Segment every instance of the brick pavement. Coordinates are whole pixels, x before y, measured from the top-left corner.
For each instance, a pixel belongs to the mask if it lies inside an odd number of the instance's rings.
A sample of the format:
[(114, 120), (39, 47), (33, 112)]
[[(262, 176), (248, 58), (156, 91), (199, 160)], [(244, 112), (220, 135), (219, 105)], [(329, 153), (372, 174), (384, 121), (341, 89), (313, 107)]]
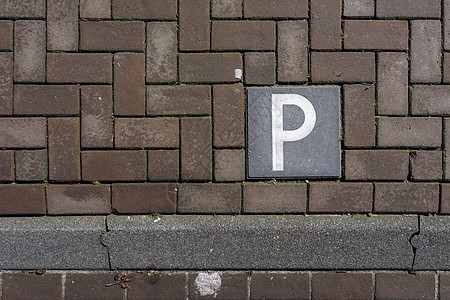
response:
[[(450, 87), (450, 0), (84, 0), (8, 0), (0, 5), (0, 192), (0, 217), (135, 214), (404, 214), (449, 216), (450, 212)], [(310, 179), (257, 182), (246, 180), (245, 153), (245, 91), (249, 86), (299, 86), (338, 85), (342, 92), (342, 176), (336, 180)], [(349, 298), (356, 282), (368, 287), (355, 298), (434, 298), (439, 285), (441, 298), (450, 297), (448, 274), (428, 272), (417, 276), (371, 272), (363, 274), (345, 275), (332, 273), (288, 273), (286, 277), (298, 284), (295, 294), (307, 298), (339, 297), (335, 290), (343, 290), (343, 298)], [(17, 297), (14, 285), (26, 284), (36, 290), (41, 288), (67, 297), (79, 291), (69, 286), (71, 276), (89, 286), (89, 275), (103, 282), (110, 274), (75, 274), (56, 272), (42, 277), (5, 271), (2, 276), (4, 300)], [(249, 276), (230, 273), (225, 281), (240, 288), (229, 289), (255, 298), (276, 297), (261, 286), (286, 284), (277, 272), (273, 284), (264, 273), (255, 273), (248, 288)], [(162, 294), (167, 293), (166, 285), (180, 285), (180, 297), (194, 297), (195, 289), (184, 272), (171, 276), (143, 278), (135, 281), (144, 287), (155, 283)], [(145, 287), (117, 291), (121, 296), (148, 298)], [(242, 69), (243, 79), (235, 78), (235, 69)], [(21, 276), (30, 276), (35, 284), (29, 284)], [(280, 298), (292, 296), (279, 293)]]

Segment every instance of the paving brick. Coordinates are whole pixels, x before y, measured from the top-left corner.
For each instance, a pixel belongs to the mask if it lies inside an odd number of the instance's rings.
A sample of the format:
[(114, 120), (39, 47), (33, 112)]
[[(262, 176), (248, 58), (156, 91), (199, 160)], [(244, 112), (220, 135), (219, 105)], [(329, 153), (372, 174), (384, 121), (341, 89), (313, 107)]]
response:
[(407, 179), (409, 166), (409, 156), (407, 151), (401, 150), (347, 150), (345, 153), (345, 180), (400, 180), (402, 181)]
[(46, 119), (44, 118), (0, 118), (0, 148), (41, 148), (46, 147), (47, 138)]
[(375, 57), (374, 53), (366, 52), (367, 53), (347, 52), (313, 52), (311, 55), (311, 78), (313, 82), (335, 83), (344, 82), (375, 82)]
[(308, 24), (306, 20), (302, 21), (286, 21), (278, 22), (277, 35), (278, 33), (277, 44), (277, 66), (278, 82), (303, 82), (307, 81), (308, 75)]
[(139, 1), (129, 0), (112, 0), (113, 17), (117, 19), (135, 19), (158, 20), (175, 20), (177, 15), (177, 0), (143, 0)]
[(438, 211), (442, 214), (450, 214), (450, 184), (441, 184), (441, 200), (440, 211)]
[(85, 151), (81, 153), (82, 163), (82, 179), (86, 181), (144, 181), (146, 178), (146, 155), (145, 151), (118, 151)]
[(243, 11), (242, 2), (244, 0), (211, 0), (211, 17), (214, 18), (227, 18), (231, 19), (236, 18), (241, 18), (242, 16), (242, 9)]
[(136, 299), (168, 299), (187, 299), (187, 291), (186, 286), (187, 278), (187, 274), (183, 272), (184, 273), (160, 273), (154, 276), (149, 276), (146, 274), (138, 274), (132, 275), (132, 281), (130, 284), (131, 288), (127, 291), (127, 299), (131, 300)]
[(110, 189), (109, 185), (102, 185), (98, 186), (82, 184), (83, 185), (50, 185), (46, 187), (48, 215), (86, 215), (93, 214), (97, 215), (104, 214), (108, 214), (111, 212), (110, 205)]
[(429, 0), (425, 1), (421, 0), (377, 0), (376, 13), (377, 17), (385, 17), (408, 18), (440, 18), (441, 14), (440, 0)]
[(444, 57), (443, 62), (443, 83), (450, 83), (450, 54), (448, 53), (443, 53)]
[(179, 178), (179, 150), (148, 150), (148, 179), (151, 181), (177, 181)]
[(399, 117), (380, 117), (378, 120), (378, 145), (382, 147), (441, 147), (442, 127), (442, 122), (440, 118), (410, 117), (401, 118)]
[(78, 51), (78, 38), (79, 34), (78, 32), (79, 23), (78, 15), (79, 17), (78, 6), (79, 2), (71, 0), (47, 0), (47, 50), (54, 51)]
[(444, 144), (443, 144), (445, 152), (444, 153), (444, 176), (445, 180), (449, 180), (450, 178), (450, 127), (450, 119), (445, 117), (444, 121), (444, 125), (443, 129), (444, 133)]
[(111, 17), (111, 0), (80, 0), (80, 16), (81, 18), (90, 19), (110, 19)]
[(18, 273), (7, 273), (2, 275), (2, 295), (4, 300), (15, 299), (50, 299), (63, 299), (62, 278), (62, 274), (45, 274), (41, 275), (22, 273), (16, 272)]
[(47, 53), (47, 81), (53, 83), (112, 83), (112, 54), (90, 53)]
[(394, 272), (390, 273), (380, 272), (375, 274), (375, 279), (376, 283), (375, 288), (375, 295), (376, 299), (435, 299), (435, 276), (434, 272), (420, 272), (413, 275), (401, 272)]
[(406, 53), (381, 52), (376, 55), (378, 55), (377, 79), (378, 81), (377, 87), (378, 115), (408, 115), (408, 62)]
[(80, 180), (80, 122), (79, 118), (50, 118), (48, 121), (48, 133), (49, 179), (55, 181), (76, 181)]
[(250, 290), (250, 299), (310, 299), (310, 283), (309, 274), (297, 272), (254, 272), (251, 277)]
[(430, 20), (415, 20), (411, 22), (411, 49), (410, 80), (411, 82), (426, 83), (440, 83), (441, 79), (441, 29), (441, 25), (440, 21)]
[(244, 0), (244, 18), (272, 19), (301, 18), (308, 18), (308, 1), (306, 0)]
[(375, 183), (375, 192), (374, 211), (381, 213), (416, 213), (437, 212), (439, 205), (439, 184), (435, 183)]
[(13, 22), (9, 20), (0, 20), (0, 50), (12, 50), (13, 48)]
[(212, 163), (211, 122), (211, 118), (190, 118), (181, 120), (181, 180), (212, 180)]
[(374, 106), (375, 94), (375, 90), (373, 86), (359, 85), (345, 85), (344, 90), (344, 143), (346, 147), (368, 147), (375, 146), (375, 110)]
[(411, 153), (411, 169), (412, 179), (416, 181), (424, 181), (441, 180), (442, 176), (442, 151), (415, 151)]
[(267, 53), (261, 53), (251, 52), (245, 54), (244, 58), (245, 62), (245, 83), (251, 85), (271, 85), (275, 84), (275, 62), (276, 60), (275, 53), (271, 52)]
[(344, 0), (343, 4), (344, 6), (343, 15), (346, 17), (373, 17), (374, 15), (374, 0)]
[(5, 18), (45, 18), (46, 10), (46, 4), (45, 0), (11, 0), (3, 3), (0, 9), (0, 17)]
[(443, 30), (444, 30), (442, 38), (443, 38), (444, 42), (443, 47), (446, 51), (450, 49), (450, 0), (444, 0), (443, 3), (443, 21), (444, 25)]
[(271, 21), (213, 21), (212, 26), (212, 37), (211, 50), (247, 50), (251, 51), (264, 50), (275, 50), (276, 26), (275, 22)]
[(209, 0), (179, 0), (179, 49), (183, 51), (196, 51), (209, 50), (210, 44), (210, 22), (209, 18), (210, 12), (210, 5)]
[(137, 213), (141, 214), (156, 213), (176, 213), (176, 207), (177, 197), (176, 184), (156, 183), (151, 184), (114, 184), (112, 191), (112, 207), (117, 213), (124, 214)]
[(145, 115), (145, 55), (142, 53), (119, 53), (114, 55), (114, 115), (119, 116), (126, 115), (141, 116)]
[(117, 118), (115, 121), (115, 148), (140, 148), (144, 147), (149, 148), (178, 148), (179, 144), (179, 123), (178, 118)]
[(147, 24), (147, 38), (146, 61), (146, 81), (149, 83), (158, 83), (163, 82), (172, 83), (176, 81), (177, 77), (177, 24), (174, 22), (152, 22)]
[(0, 53), (0, 82), (2, 83), (0, 86), (0, 115), (11, 115), (12, 113), (13, 84), (13, 57), (12, 53)]
[[(3, 197), (0, 197), (0, 215), (42, 215), (46, 213), (45, 206), (45, 193), (43, 185), (8, 185), (0, 185), (0, 193)], [(3, 284), (3, 292), (5, 287)], [(6, 297), (4, 293), (2, 297)]]
[(301, 183), (289, 184), (274, 184), (246, 183), (243, 188), (243, 195), (244, 199), (243, 204), (243, 211), (247, 213), (292, 213), (305, 212), (306, 200), (306, 184)]
[(214, 125), (214, 147), (244, 147), (244, 108), (245, 102), (243, 85), (239, 84), (234, 85), (215, 85), (213, 88), (213, 107), (214, 119), (213, 117)]
[(411, 91), (411, 110), (412, 114), (417, 115), (429, 116), (432, 115), (450, 115), (450, 104), (448, 100), (448, 96), (450, 93), (450, 86), (448, 85), (435, 86), (435, 85), (427, 86), (429, 85), (414, 85)]
[(43, 181), (47, 179), (48, 171), (48, 166), (47, 162), (48, 158), (47, 154), (47, 150), (23, 150), (15, 151), (15, 176), (17, 181)]
[(20, 20), (15, 22), (14, 29), (14, 82), (45, 82), (45, 64), (46, 46), (45, 25), (45, 21), (31, 20)]
[(445, 299), (450, 298), (450, 272), (441, 272), (439, 276), (439, 299)]
[(221, 283), (220, 287), (212, 293), (205, 294), (202, 288), (202, 282), (205, 280), (202, 278), (208, 278), (212, 273), (190, 273), (189, 276), (189, 294), (192, 299), (222, 299), (226, 300), (231, 299), (247, 299), (248, 291), (247, 283), (248, 279), (246, 274), (243, 272), (238, 272), (234, 273), (229, 272), (225, 273), (219, 272), (221, 273), (213, 273), (214, 274), (218, 274)]
[(313, 273), (311, 282), (312, 296), (315, 299), (373, 299), (373, 281), (371, 273), (331, 273)]
[(67, 273), (65, 280), (65, 299), (71, 300), (72, 299), (91, 299), (95, 297), (101, 297), (105, 299), (116, 300), (120, 300), (125, 298), (124, 296), (125, 290), (120, 287), (120, 285), (108, 286), (106, 285), (114, 282), (115, 273), (109, 272), (96, 273), (90, 272), (88, 273)]
[(82, 21), (80, 24), (80, 47), (82, 50), (103, 51), (130, 51), (128, 50), (144, 51), (145, 45), (145, 23), (138, 21)]
[(341, 9), (342, 1), (338, 0), (315, 0), (311, 2), (311, 29), (310, 33), (311, 41), (310, 40), (311, 49), (341, 49)]
[(152, 85), (147, 87), (147, 114), (152, 116), (163, 115), (211, 115), (211, 94), (210, 87), (205, 85)]
[(0, 182), (9, 182), (14, 181), (14, 152), (12, 151), (6, 151), (0, 150)]
[(82, 148), (112, 148), (113, 144), (113, 121), (112, 117), (113, 113), (112, 90), (111, 86), (107, 85), (94, 85), (90, 86), (81, 86), (81, 144)]
[(309, 212), (318, 213), (334, 213), (338, 212), (342, 213), (346, 212), (357, 213), (364, 213), (371, 212), (372, 208), (373, 192), (373, 187), (372, 183), (327, 183), (311, 183), (309, 187)]
[(218, 83), (223, 82), (237, 82), (240, 80), (235, 77), (235, 69), (242, 69), (242, 56), (238, 53), (183, 53), (179, 55), (179, 69), (180, 81), (185, 83), (212, 82)]
[(62, 115), (79, 115), (79, 87), (75, 85), (15, 85), (14, 92), (14, 113), (17, 115), (43, 115), (47, 116)]
[(344, 49), (360, 49), (391, 50), (408, 50), (408, 42), (409, 34), (407, 21), (391, 20), (347, 20), (344, 24), (344, 30), (345, 34), (344, 39)]
[(238, 184), (184, 184), (180, 184), (178, 198), (178, 213), (207, 213), (230, 214), (240, 213), (241, 209), (241, 186)]
[(222, 150), (214, 150), (214, 175), (215, 181), (245, 181), (245, 151), (242, 149), (224, 149)]

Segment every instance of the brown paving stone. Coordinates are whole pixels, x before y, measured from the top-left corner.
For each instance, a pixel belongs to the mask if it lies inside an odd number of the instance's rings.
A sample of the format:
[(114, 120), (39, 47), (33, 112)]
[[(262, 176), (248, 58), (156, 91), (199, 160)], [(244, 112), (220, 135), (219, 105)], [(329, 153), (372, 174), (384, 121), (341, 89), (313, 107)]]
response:
[(67, 273), (65, 280), (65, 299), (92, 299), (96, 297), (101, 297), (105, 299), (116, 300), (124, 299), (125, 290), (118, 285), (108, 287), (105, 285), (115, 282), (114, 279), (115, 273), (110, 272), (106, 273), (107, 272), (96, 273), (91, 272), (89, 273)]
[(0, 148), (41, 148), (46, 147), (47, 139), (46, 118), (0, 118)]
[(440, 299), (450, 299), (450, 272), (441, 272), (439, 276), (439, 295)]
[(146, 79), (147, 83), (156, 83), (165, 82), (172, 83), (176, 81), (177, 77), (177, 23), (173, 22), (151, 22), (147, 24), (147, 32), (146, 67), (147, 68)]
[(247, 275), (243, 272), (235, 273), (227, 272), (219, 273), (221, 281), (221, 285), (219, 289), (212, 295), (201, 295), (199, 291), (196, 287), (195, 281), (199, 273), (189, 273), (189, 294), (192, 300), (193, 299), (247, 299)]
[(81, 18), (92, 19), (109, 19), (111, 16), (111, 0), (80, 0), (80, 16)]
[(375, 89), (373, 86), (361, 85), (345, 85), (344, 90), (344, 143), (346, 147), (368, 147), (375, 146), (375, 110), (374, 106), (375, 94)]
[(344, 6), (343, 15), (346, 17), (373, 17), (374, 15), (374, 4), (375, 0), (344, 0), (343, 4)]
[(30, 300), (35, 299), (62, 299), (63, 295), (62, 280), (62, 274), (47, 274), (39, 275), (16, 272), (18, 273), (7, 273), (2, 275), (2, 296), (4, 300), (22, 299), (26, 299)]
[(381, 213), (391, 212), (402, 213), (414, 213), (437, 212), (439, 205), (439, 184), (435, 183), (375, 183), (375, 192), (374, 211)]
[(45, 72), (46, 68), (45, 64), (46, 58), (46, 25), (45, 21), (33, 20), (19, 20), (14, 23), (14, 82), (45, 82)]
[(46, 11), (46, 0), (9, 0), (11, 1), (4, 2), (0, 8), (0, 17), (5, 18), (44, 18)]
[(14, 113), (17, 115), (43, 115), (47, 116), (62, 115), (79, 115), (79, 87), (75, 85), (15, 85), (14, 90)]
[(412, 180), (419, 181), (432, 181), (434, 180), (439, 181), (442, 177), (442, 151), (415, 151), (411, 153), (411, 168)]
[(175, 20), (177, 15), (177, 0), (142, 0), (138, 1), (132, 0), (112, 0), (113, 17), (117, 19), (131, 19), (170, 20)]
[(9, 150), (3, 151), (5, 150), (0, 150), (0, 182), (9, 182), (14, 181), (14, 152)]
[(215, 181), (245, 181), (245, 151), (242, 149), (224, 149), (222, 150), (214, 150), (214, 177)]
[(113, 184), (112, 193), (112, 208), (118, 213), (122, 214), (137, 213), (141, 214), (152, 213), (175, 213), (176, 209), (177, 193), (175, 184), (151, 183), (153, 184)]
[(81, 144), (82, 148), (112, 148), (113, 144), (113, 113), (112, 90), (111, 86), (107, 85), (94, 85), (90, 86), (81, 86)]
[[(0, 215), (42, 215), (46, 213), (45, 204), (45, 193), (43, 185), (10, 185), (4, 184), (0, 186), (0, 193), (3, 197), (0, 197)], [(6, 297), (4, 293), (2, 297)]]
[(214, 140), (214, 147), (244, 147), (244, 107), (245, 103), (244, 90), (242, 84), (236, 84), (234, 85), (214, 85), (213, 90), (213, 104)]
[(21, 150), (15, 151), (15, 176), (17, 181), (45, 181), (48, 177), (48, 166), (47, 162), (48, 158), (47, 154), (47, 150)]
[(297, 272), (254, 272), (251, 277), (250, 292), (250, 299), (310, 299), (310, 283), (309, 274)]
[(140, 148), (144, 147), (149, 148), (178, 148), (179, 144), (179, 123), (178, 118), (117, 118), (115, 121), (115, 148)]
[(317, 299), (373, 299), (373, 283), (372, 274), (368, 273), (324, 273), (313, 273), (312, 280), (312, 298)]
[(400, 180), (402, 181), (407, 179), (409, 166), (409, 156), (407, 150), (347, 150), (345, 153), (345, 180)]
[(210, 12), (210, 5), (209, 0), (179, 0), (179, 49), (183, 51), (196, 51), (209, 50), (210, 44), (210, 22), (209, 18)]
[(145, 55), (142, 53), (118, 53), (114, 55), (114, 114), (120, 116), (129, 115), (127, 116), (145, 115)]
[(450, 119), (448, 118), (444, 118), (443, 129), (444, 134), (444, 138), (443, 149), (445, 150), (443, 154), (444, 156), (443, 162), (444, 172), (444, 179), (448, 181), (450, 178), (450, 127)]
[(341, 11), (342, 1), (338, 0), (315, 0), (311, 2), (311, 27), (310, 31), (311, 41), (311, 49), (341, 49)]
[(177, 181), (179, 178), (179, 150), (149, 150), (147, 159), (148, 163), (148, 179), (151, 181)]
[(409, 34), (407, 21), (391, 20), (346, 20), (344, 23), (344, 49), (358, 49), (393, 50), (408, 50), (408, 40)]
[(105, 51), (127, 51), (131, 50), (144, 51), (145, 45), (145, 23), (138, 21), (82, 21), (80, 24), (80, 47), (82, 50)]
[(211, 17), (214, 18), (227, 18), (231, 19), (236, 18), (241, 18), (242, 16), (242, 1), (244, 0), (211, 0)]
[(0, 82), (3, 82), (0, 86), (0, 115), (11, 115), (12, 113), (13, 86), (13, 79), (12, 81), (13, 74), (13, 57), (12, 53), (0, 53)]
[(189, 180), (212, 180), (212, 158), (211, 125), (211, 118), (190, 118), (181, 120), (181, 170), (181, 179), (186, 181)]
[(110, 54), (90, 53), (47, 53), (47, 81), (51, 83), (112, 83), (112, 57)]
[(47, 50), (56, 51), (78, 51), (78, 39), (79, 35), (78, 28), (78, 14), (79, 16), (78, 7), (78, 1), (68, 0), (47, 0)]
[(97, 215), (102, 214), (108, 214), (111, 212), (110, 203), (110, 189), (109, 185), (104, 185), (94, 186), (93, 184), (85, 185), (87, 184), (77, 185), (53, 185), (53, 184), (46, 187), (48, 215), (86, 215), (93, 214)]
[(241, 212), (241, 186), (238, 184), (189, 184), (185, 183), (179, 185), (178, 204), (178, 213), (207, 213), (230, 214), (235, 214)]
[(187, 273), (160, 273), (154, 276), (149, 276), (145, 274), (134, 274), (130, 275), (133, 281), (129, 283), (130, 288), (127, 293), (128, 300), (140, 299), (145, 300), (149, 299), (168, 300), (187, 299), (187, 291), (186, 287), (187, 277)]
[(56, 181), (76, 181), (80, 180), (80, 122), (79, 118), (50, 118), (48, 121), (48, 136), (49, 174), (49, 179)]
[(444, 30), (442, 38), (443, 38), (444, 42), (443, 46), (445, 50), (449, 50), (450, 48), (450, 0), (444, 0), (443, 3), (444, 7), (442, 8), (443, 12), (443, 18), (442, 20), (444, 24), (443, 30)]
[(301, 18), (305, 18), (308, 17), (308, 0), (244, 0), (244, 17), (248, 18), (271, 19)]
[(276, 59), (275, 57), (275, 53), (271, 52), (265, 53), (259, 53), (251, 52), (245, 54), (244, 58), (245, 64), (245, 83), (249, 85), (271, 85), (275, 84), (276, 77), (275, 70), (275, 63)]
[(372, 183), (346, 183), (339, 182), (335, 183), (311, 183), (309, 187), (309, 212), (320, 213), (334, 213), (339, 212), (364, 213), (371, 212), (372, 208), (373, 192), (373, 187)]
[(443, 82), (446, 83), (450, 83), (450, 54), (448, 53), (443, 53), (444, 60), (443, 61)]
[(450, 93), (450, 85), (414, 85), (411, 90), (411, 111), (413, 115), (420, 115), (424, 116), (437, 115), (439, 116), (444, 115), (450, 115), (450, 104), (448, 100), (448, 96)]
[(86, 181), (144, 181), (146, 178), (146, 151), (85, 151), (81, 153), (82, 163), (82, 179)]
[(213, 21), (212, 26), (212, 42), (211, 46), (212, 50), (247, 50), (251, 51), (264, 50), (275, 50), (276, 23), (272, 21)]
[(247, 213), (292, 213), (305, 212), (306, 206), (306, 184), (302, 183), (288, 184), (274, 184), (246, 183), (243, 188), (243, 210)]
[(303, 82), (307, 81), (308, 75), (308, 24), (306, 20), (300, 21), (282, 21), (277, 23), (277, 66), (278, 82)]
[(441, 2), (440, 0), (429, 0), (425, 1), (419, 0), (377, 0), (377, 9), (376, 13), (377, 17), (387, 17), (410, 18), (440, 18)]
[(160, 115), (211, 115), (211, 94), (210, 87), (205, 85), (152, 85), (147, 87), (147, 114), (155, 116)]
[(450, 184), (441, 184), (441, 199), (440, 210), (439, 212), (443, 214), (450, 214)]
[(376, 299), (435, 299), (435, 274), (432, 272), (422, 272), (413, 275), (405, 273), (388, 273), (381, 272), (375, 274), (375, 283), (376, 281), (375, 295)]

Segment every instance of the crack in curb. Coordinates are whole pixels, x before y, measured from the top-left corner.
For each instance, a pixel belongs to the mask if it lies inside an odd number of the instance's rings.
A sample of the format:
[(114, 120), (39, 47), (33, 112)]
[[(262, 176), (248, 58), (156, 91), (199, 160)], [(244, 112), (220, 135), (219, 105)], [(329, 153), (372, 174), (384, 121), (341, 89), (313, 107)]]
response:
[(415, 236), (419, 236), (420, 235), (421, 227), (421, 222), (420, 215), (417, 215), (418, 219), (417, 231), (412, 234), (409, 239), (409, 244), (411, 245), (413, 253), (413, 258), (412, 262), (411, 267), (408, 271), (408, 273), (413, 274), (415, 274), (414, 268), (415, 264), (416, 258), (417, 247), (413, 245), (412, 240)]
[(105, 219), (105, 232), (100, 235), (100, 244), (104, 247), (106, 248), (107, 252), (108, 266), (109, 270), (112, 270), (111, 263), (110, 255), (110, 251), (109, 246), (103, 243), (103, 236), (109, 233), (110, 231), (108, 227), (108, 216), (106, 216)]

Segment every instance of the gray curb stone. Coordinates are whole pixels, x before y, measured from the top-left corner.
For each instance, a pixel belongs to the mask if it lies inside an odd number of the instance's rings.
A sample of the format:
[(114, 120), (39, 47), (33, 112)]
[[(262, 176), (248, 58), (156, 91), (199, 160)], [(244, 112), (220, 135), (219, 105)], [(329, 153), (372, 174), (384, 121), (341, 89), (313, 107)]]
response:
[(412, 267), (413, 253), (409, 239), (418, 230), (417, 216), (317, 216), (178, 216), (157, 217), (145, 216), (108, 216), (107, 221), (109, 232), (103, 236), (103, 243), (109, 247), (111, 267), (121, 269), (408, 269)]
[(420, 216), (420, 233), (412, 238), (411, 244), (417, 248), (414, 266), (415, 269), (420, 270), (428, 270), (432, 269), (441, 270), (450, 270), (450, 216)]
[(0, 269), (36, 269), (40, 268), (55, 269), (109, 269), (107, 248), (101, 244), (101, 236), (105, 231), (105, 217), (72, 217), (38, 217), (0, 218)]

